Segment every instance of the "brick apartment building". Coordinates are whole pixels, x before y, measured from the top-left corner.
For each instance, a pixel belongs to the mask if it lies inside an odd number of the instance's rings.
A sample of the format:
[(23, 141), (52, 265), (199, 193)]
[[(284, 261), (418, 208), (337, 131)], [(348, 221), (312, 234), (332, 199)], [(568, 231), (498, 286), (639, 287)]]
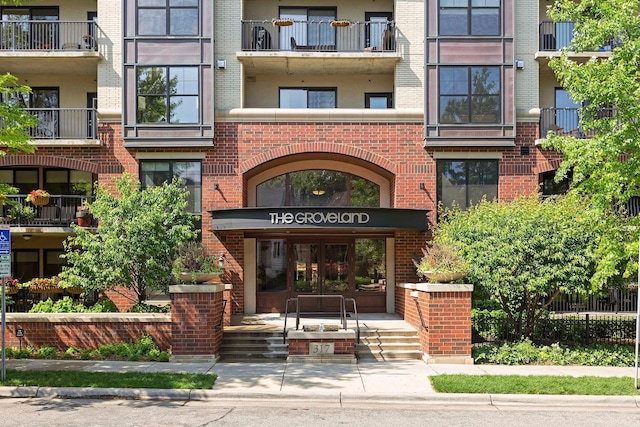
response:
[[(577, 107), (557, 83), (547, 60), (571, 39), (571, 24), (551, 24), (545, 14), (549, 0), (436, 0), (427, 2), (399, 0), (310, 1), (100, 0), (53, 0), (2, 7), (0, 73), (11, 72), (34, 91), (20, 102), (40, 119), (32, 131), (37, 153), (0, 158), (0, 179), (19, 188), (21, 204), (30, 190), (44, 187), (53, 195), (48, 206), (36, 207), (34, 218), (8, 217), (12, 233), (12, 269), (15, 278), (49, 277), (61, 271), (62, 242), (71, 232), (77, 206), (92, 195), (85, 183), (107, 183), (126, 171), (138, 176), (145, 187), (180, 175), (190, 191), (190, 210), (201, 217), (202, 240), (210, 254), (225, 253), (226, 280), (233, 285), (230, 304), (232, 313), (283, 312), (286, 299), (298, 295), (341, 295), (355, 299), (360, 312), (395, 312), (395, 284), (417, 281), (412, 260), (421, 254), (439, 203), (466, 205), (484, 196), (505, 199), (543, 187), (546, 192), (558, 191), (551, 179), (559, 161), (556, 154), (540, 149), (537, 142), (549, 131), (577, 131)], [(309, 300), (309, 309), (329, 310), (335, 302), (330, 299)], [(608, 55), (606, 49), (589, 55)]]

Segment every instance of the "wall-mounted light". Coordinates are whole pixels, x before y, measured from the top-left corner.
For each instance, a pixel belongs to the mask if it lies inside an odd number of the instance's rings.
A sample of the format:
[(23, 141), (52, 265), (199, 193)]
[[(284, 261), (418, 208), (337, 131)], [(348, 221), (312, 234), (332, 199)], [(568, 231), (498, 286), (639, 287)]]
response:
[(220, 184), (216, 183), (214, 185), (214, 190), (219, 190), (219, 185)]
[(522, 60), (516, 60), (515, 63), (517, 69), (524, 69), (524, 61)]
[(220, 269), (224, 271), (225, 267), (224, 266), (225, 256), (226, 256), (224, 252), (222, 253), (221, 253), (218, 259), (218, 265)]
[(216, 62), (216, 65), (218, 69), (226, 69), (226, 60), (222, 59), (218, 59)]
[(426, 190), (426, 187), (424, 182), (421, 182), (419, 185), (420, 190), (424, 190), (422, 191)]

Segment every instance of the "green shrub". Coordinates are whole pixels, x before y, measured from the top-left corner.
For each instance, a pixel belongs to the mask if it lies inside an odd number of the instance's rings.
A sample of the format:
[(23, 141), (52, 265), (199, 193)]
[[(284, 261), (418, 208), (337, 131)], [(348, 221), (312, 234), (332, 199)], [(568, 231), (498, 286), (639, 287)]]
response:
[(90, 350), (86, 350), (86, 349), (80, 352), (79, 358), (82, 360), (90, 360), (92, 352)]
[(532, 364), (572, 365), (593, 366), (610, 366), (629, 367), (635, 365), (635, 354), (633, 345), (614, 345), (606, 346), (601, 344), (584, 347), (575, 346), (573, 347), (556, 344), (539, 346), (534, 345), (528, 338), (522, 341), (497, 345), (489, 345), (473, 348), (473, 357), (476, 363), (490, 363), (511, 365)]
[(37, 352), (37, 358), (44, 359), (55, 359), (57, 356), (57, 349), (53, 347), (48, 346), (44, 346), (40, 348), (39, 348)]
[(32, 313), (70, 313), (85, 312), (87, 308), (83, 305), (74, 303), (73, 299), (68, 296), (64, 296), (63, 298), (54, 302), (50, 298), (45, 301), (41, 301), (35, 304), (29, 312)]
[(129, 311), (135, 313), (170, 313), (171, 309), (170, 303), (163, 306), (159, 306), (140, 303), (133, 306)]
[(118, 312), (117, 308), (114, 303), (110, 300), (106, 299), (107, 300), (101, 300), (97, 301), (94, 305), (88, 308), (87, 311), (94, 312)]
[(159, 356), (158, 359), (158, 361), (163, 362), (167, 362), (170, 360), (171, 356), (171, 352), (169, 351), (162, 351)]

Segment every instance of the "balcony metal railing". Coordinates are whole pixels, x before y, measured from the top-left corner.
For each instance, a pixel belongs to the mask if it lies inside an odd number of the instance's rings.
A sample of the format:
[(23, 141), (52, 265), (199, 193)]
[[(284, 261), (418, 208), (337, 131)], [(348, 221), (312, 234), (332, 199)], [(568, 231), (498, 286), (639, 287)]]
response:
[(26, 108), (25, 110), (38, 118), (38, 125), (30, 129), (29, 133), (35, 140), (44, 139), (97, 139), (96, 109), (91, 108)]
[[(580, 120), (582, 112), (582, 108), (542, 108), (540, 118), (540, 137), (544, 139), (550, 130), (557, 135), (572, 136), (578, 138), (592, 138), (595, 134), (594, 130), (585, 131), (580, 124)], [(616, 116), (616, 108), (602, 108), (598, 114), (598, 118), (611, 118)]]
[(292, 25), (282, 26), (277, 25), (271, 20), (242, 20), (242, 51), (294, 51), (317, 52), (396, 52), (396, 27), (393, 21), (382, 22), (312, 21), (295, 21)]
[[(94, 196), (76, 195), (51, 195), (48, 205), (42, 206), (35, 206), (26, 200), (27, 194), (19, 194), (17, 195), (9, 195), (1, 207), (2, 217), (4, 218), (4, 222), (14, 226), (22, 227), (27, 226), (57, 226), (68, 227), (76, 221), (76, 214), (78, 206), (81, 206), (85, 200), (92, 203)], [(93, 221), (95, 226), (97, 220), (94, 217)]]
[(2, 20), (0, 24), (0, 50), (22, 51), (27, 50), (46, 50), (50, 51), (71, 50), (98, 50), (98, 45), (96, 36), (97, 32), (96, 21), (41, 21), (37, 20), (25, 21), (10, 21)]
[[(574, 22), (564, 22), (542, 21), (539, 26), (539, 51), (558, 51), (569, 46), (574, 36), (573, 32), (574, 28)], [(611, 39), (608, 43), (596, 50), (603, 52), (611, 51), (617, 44), (616, 39)]]

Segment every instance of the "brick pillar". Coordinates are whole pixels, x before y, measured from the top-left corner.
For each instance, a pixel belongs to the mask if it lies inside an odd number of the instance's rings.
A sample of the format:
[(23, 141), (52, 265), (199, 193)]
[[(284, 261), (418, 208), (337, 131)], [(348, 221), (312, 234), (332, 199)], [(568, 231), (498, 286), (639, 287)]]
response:
[(215, 360), (218, 356), (222, 341), (223, 330), (222, 325), (224, 284), (205, 284), (200, 285), (180, 285), (170, 286), (172, 329), (171, 337), (172, 341), (172, 354), (174, 358)]
[(457, 363), (472, 364), (471, 349), (471, 302), (473, 286), (469, 284), (411, 283), (397, 285), (398, 313), (409, 323), (416, 327), (419, 331), (424, 357), (427, 363)]

